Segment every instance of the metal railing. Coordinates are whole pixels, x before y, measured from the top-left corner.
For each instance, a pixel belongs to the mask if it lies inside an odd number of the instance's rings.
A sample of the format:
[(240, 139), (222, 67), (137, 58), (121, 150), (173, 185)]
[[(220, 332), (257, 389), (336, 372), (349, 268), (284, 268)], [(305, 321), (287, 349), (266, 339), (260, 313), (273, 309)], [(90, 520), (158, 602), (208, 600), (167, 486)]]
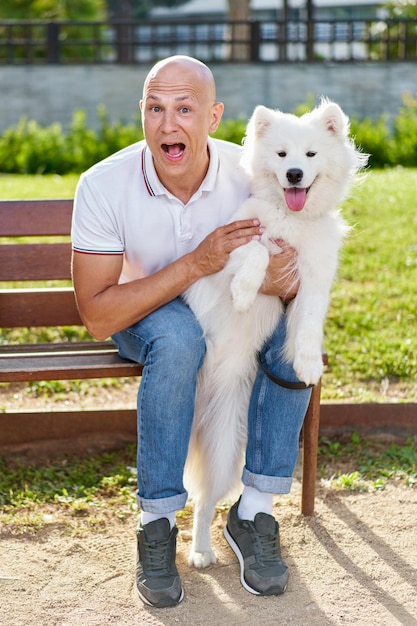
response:
[(51, 22), (29, 21), (0, 21), (0, 65), (23, 64), (148, 64), (166, 56), (177, 54), (191, 55), (209, 63), (239, 63), (358, 62), (417, 61), (417, 20), (361, 20), (357, 19), (296, 21), (258, 20), (242, 21), (218, 20), (184, 20), (159, 20), (98, 22), (58, 21)]

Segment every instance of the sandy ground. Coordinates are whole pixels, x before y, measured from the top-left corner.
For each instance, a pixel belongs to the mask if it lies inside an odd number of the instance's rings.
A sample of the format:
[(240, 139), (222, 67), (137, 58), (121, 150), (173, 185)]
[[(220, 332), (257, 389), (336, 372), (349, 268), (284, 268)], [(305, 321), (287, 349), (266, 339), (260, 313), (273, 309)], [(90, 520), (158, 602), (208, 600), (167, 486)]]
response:
[(124, 522), (115, 516), (100, 532), (90, 531), (79, 536), (68, 533), (68, 529), (52, 522), (36, 535), (11, 536), (4, 528), (0, 538), (0, 624), (6, 626), (85, 626), (188, 625), (193, 626), (284, 625), (311, 626), (340, 625), (417, 626), (417, 490), (398, 483), (389, 484), (384, 491), (361, 493), (338, 492), (319, 485), (315, 517), (303, 518), (299, 513), (300, 482), (296, 479), (292, 494), (276, 501), (274, 513), (280, 522), (283, 554), (291, 569), (290, 583), (284, 596), (267, 598), (250, 595), (240, 586), (237, 561), (221, 535), (227, 511), (219, 510), (213, 524), (213, 536), (219, 563), (205, 570), (190, 569), (186, 563), (190, 541), (190, 520), (179, 520), (178, 564), (186, 596), (178, 607), (167, 609), (146, 608), (137, 597), (134, 582), (135, 545), (134, 540), (135, 521), (133, 516)]
[[(284, 596), (267, 598), (250, 595), (240, 586), (237, 560), (225, 541), (222, 533), (227, 511), (218, 509), (213, 525), (213, 541), (218, 557), (218, 563), (203, 571), (188, 568), (187, 557), (191, 541), (190, 518), (179, 519), (178, 565), (186, 596), (178, 607), (167, 609), (154, 609), (143, 605), (137, 596), (134, 576), (136, 515), (128, 515), (123, 519), (111, 508), (107, 511), (105, 523), (98, 526), (75, 524), (76, 530), (46, 509), (47, 524), (36, 534), (12, 535), (8, 526), (0, 527), (0, 626), (138, 626), (242, 626), (265, 626), (280, 625), (313, 626), (342, 625), (417, 626), (417, 485), (408, 488), (402, 483), (388, 483), (384, 491), (353, 492), (336, 491), (324, 482), (318, 484), (315, 517), (303, 518), (299, 511), (301, 488), (298, 469), (291, 495), (275, 499), (274, 514), (280, 523), (282, 552), (290, 567), (290, 583)], [(51, 402), (43, 400), (35, 401), (19, 386), (0, 391), (2, 405), (24, 406)], [(125, 389), (89, 389), (82, 403), (115, 401), (127, 394)], [(80, 403), (80, 392), (54, 398), (54, 405)]]

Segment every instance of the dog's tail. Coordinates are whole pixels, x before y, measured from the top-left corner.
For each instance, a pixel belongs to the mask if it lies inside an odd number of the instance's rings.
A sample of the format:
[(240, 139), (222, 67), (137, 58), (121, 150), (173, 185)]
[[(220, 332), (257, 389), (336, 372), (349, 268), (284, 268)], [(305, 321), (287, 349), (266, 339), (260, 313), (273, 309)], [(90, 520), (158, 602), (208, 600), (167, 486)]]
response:
[(236, 354), (230, 354), (227, 358), (217, 359), (213, 351), (208, 349), (204, 365), (200, 373), (197, 390), (195, 416), (186, 469), (187, 485), (191, 495), (197, 499), (212, 499), (216, 502), (238, 486), (243, 466), (243, 457), (247, 434), (247, 419), (249, 400), (256, 369), (255, 354), (243, 364), (241, 359), (237, 362)]

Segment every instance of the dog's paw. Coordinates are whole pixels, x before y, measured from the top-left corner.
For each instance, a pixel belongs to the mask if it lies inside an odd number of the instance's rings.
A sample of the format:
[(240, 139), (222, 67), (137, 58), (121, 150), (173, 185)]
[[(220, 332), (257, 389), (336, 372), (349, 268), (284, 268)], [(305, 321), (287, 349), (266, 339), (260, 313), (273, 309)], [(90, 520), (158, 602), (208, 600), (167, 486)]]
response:
[(324, 368), (323, 365), (322, 356), (321, 353), (319, 358), (312, 358), (311, 355), (301, 355), (294, 360), (294, 369), (299, 379), (307, 385), (314, 385), (318, 383), (323, 373)]
[(191, 549), (189, 556), (188, 561), (189, 566), (194, 567), (200, 569), (205, 568), (212, 564), (216, 564), (217, 558), (213, 550), (201, 552)]
[(269, 261), (269, 253), (266, 247), (256, 240), (249, 243), (234, 250), (231, 255), (230, 270), (233, 276), (230, 286), (234, 309), (239, 312), (245, 312), (249, 310), (254, 303), (259, 290), (264, 280)]
[(257, 293), (257, 290), (250, 289), (243, 287), (236, 281), (232, 281), (231, 286), (231, 292), (232, 296), (233, 306), (235, 310), (242, 313), (247, 311), (251, 308), (255, 301)]

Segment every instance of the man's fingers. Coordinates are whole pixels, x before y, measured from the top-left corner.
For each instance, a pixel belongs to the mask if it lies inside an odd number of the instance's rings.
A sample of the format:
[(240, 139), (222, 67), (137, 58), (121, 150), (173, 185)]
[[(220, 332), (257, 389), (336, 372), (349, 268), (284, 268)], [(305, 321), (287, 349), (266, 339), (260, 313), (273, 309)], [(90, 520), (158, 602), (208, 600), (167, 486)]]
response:
[(236, 238), (248, 237), (252, 235), (261, 235), (264, 230), (260, 225), (259, 220), (255, 219), (249, 220), (241, 220), (233, 222), (223, 227), (223, 233), (227, 236), (231, 237)]
[(258, 219), (252, 219), (248, 220), (238, 220), (230, 223), (224, 226), (226, 232), (232, 232), (240, 229), (244, 229), (254, 227), (259, 227), (260, 223)]
[(219, 235), (225, 237), (223, 248), (229, 252), (230, 252), (235, 248), (240, 246), (252, 240), (259, 240), (265, 229), (261, 227), (258, 220), (240, 220), (227, 225), (219, 229)]

